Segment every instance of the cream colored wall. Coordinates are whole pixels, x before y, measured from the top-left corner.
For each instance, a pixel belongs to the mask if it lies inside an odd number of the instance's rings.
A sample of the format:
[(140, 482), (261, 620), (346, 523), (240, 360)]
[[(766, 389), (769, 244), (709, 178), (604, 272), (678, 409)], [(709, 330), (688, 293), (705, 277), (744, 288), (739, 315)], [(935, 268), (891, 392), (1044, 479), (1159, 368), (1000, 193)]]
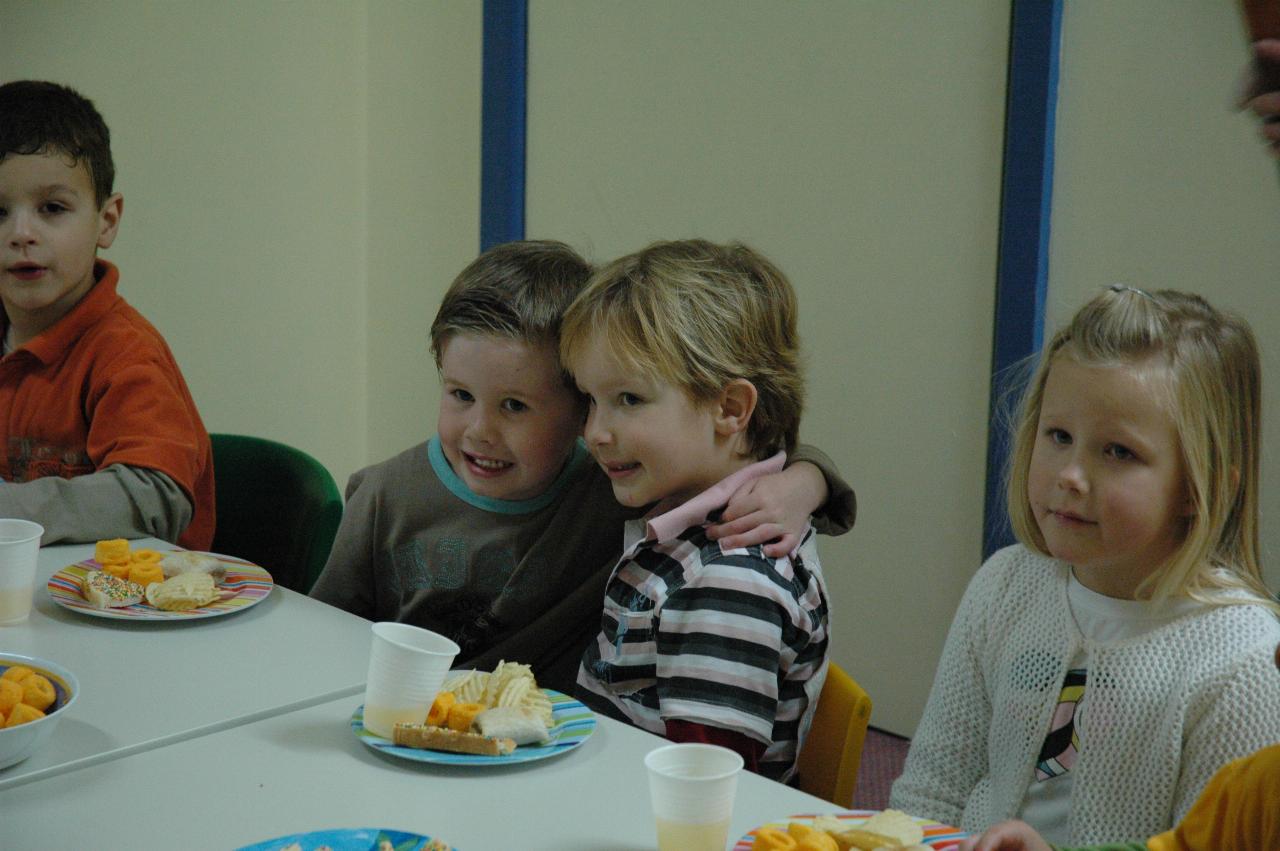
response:
[(365, 201), (368, 228), (368, 437), (360, 464), (381, 460), (434, 434), (440, 384), (429, 350), (428, 332), (439, 302), (453, 277), (477, 255), (479, 245), (481, 4), (449, 2), (406, 3), (378, 0), (369, 3), (369, 177)]
[(606, 4), (586, 1), (530, 4), (528, 206), (530, 235), (561, 237), (601, 261), (659, 238), (741, 239), (765, 251), (788, 273), (799, 292), (811, 398), (801, 437), (829, 451), (858, 492), (861, 509), (855, 532), (820, 544), (834, 605), (833, 657), (867, 688), (876, 703), (872, 723), (909, 734), (915, 726), (954, 607), (980, 559), (987, 383), (993, 304), (1009, 4), (995, 0), (960, 4), (669, 2)]
[(1050, 266), (1049, 328), (1058, 326), (1100, 287), (1120, 281), (1142, 288), (1173, 288), (1199, 292), (1216, 305), (1240, 312), (1251, 321), (1262, 348), (1264, 384), (1263, 493), (1263, 556), (1270, 587), (1280, 589), (1280, 525), (1275, 522), (1280, 502), (1280, 388), (1280, 250), (1280, 180), (1275, 163), (1263, 155), (1253, 120), (1233, 110), (1234, 95), (1246, 55), (1242, 27), (1232, 2), (1189, 0), (1151, 3), (1067, 3), (1065, 14)]
[(118, 188), (126, 197), (121, 236), (104, 256), (122, 267), (122, 293), (164, 332), (181, 364), (209, 430), (259, 434), (298, 446), (321, 458), (342, 485), (353, 470), (424, 437), (434, 425), (435, 375), (424, 340), (436, 304), (449, 280), (475, 252), (478, 241), (480, 4), (367, 2), (168, 2), (78, 2), (9, 4), (0, 31), (0, 79), (45, 78), (69, 83), (93, 99), (112, 128)]
[(366, 273), (364, 135), (365, 75), (364, 14), (349, 3), (328, 3), (319, 15), (314, 4), (271, 3), (138, 2), (23, 4), (4, 19), (3, 77), (40, 77), (66, 82), (92, 98), (110, 125), (125, 214), (117, 243), (103, 255), (122, 267), (121, 292), (163, 331), (183, 368), (208, 429), (271, 436), (305, 448), (339, 470), (351, 470), (362, 460), (368, 398), (365, 391)]

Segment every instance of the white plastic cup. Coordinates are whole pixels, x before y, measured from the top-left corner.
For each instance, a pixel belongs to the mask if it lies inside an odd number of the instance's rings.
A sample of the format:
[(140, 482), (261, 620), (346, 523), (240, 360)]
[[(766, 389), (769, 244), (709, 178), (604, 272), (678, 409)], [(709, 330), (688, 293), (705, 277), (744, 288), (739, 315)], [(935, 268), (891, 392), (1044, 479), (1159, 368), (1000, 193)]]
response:
[(35, 587), (35, 576), (40, 540), (44, 530), (40, 524), (22, 519), (0, 519), (0, 626), (17, 624), (26, 621), (31, 611)]
[(372, 625), (373, 638), (367, 676), (363, 718), (364, 728), (383, 738), (391, 739), (396, 722), (423, 723), (436, 696), (460, 649), (456, 643), (444, 636), (412, 625), (392, 622), (379, 622)]
[(737, 778), (744, 765), (742, 757), (733, 751), (720, 746), (696, 743), (682, 743), (657, 748), (646, 755), (645, 764), (648, 771), (651, 802), (656, 823), (658, 851), (725, 851), (736, 792)]

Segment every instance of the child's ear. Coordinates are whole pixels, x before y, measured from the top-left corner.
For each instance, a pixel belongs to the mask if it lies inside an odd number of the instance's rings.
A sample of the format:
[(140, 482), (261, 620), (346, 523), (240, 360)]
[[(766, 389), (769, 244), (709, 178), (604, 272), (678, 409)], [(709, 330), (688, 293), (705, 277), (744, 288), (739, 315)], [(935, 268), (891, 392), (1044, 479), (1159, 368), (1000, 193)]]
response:
[(123, 209), (123, 199), (121, 193), (115, 193), (107, 199), (99, 213), (99, 234), (96, 246), (103, 249), (109, 248), (116, 236)]
[(752, 383), (745, 379), (735, 379), (725, 386), (716, 403), (715, 429), (718, 435), (729, 436), (745, 431), (753, 413), (758, 399), (758, 392)]

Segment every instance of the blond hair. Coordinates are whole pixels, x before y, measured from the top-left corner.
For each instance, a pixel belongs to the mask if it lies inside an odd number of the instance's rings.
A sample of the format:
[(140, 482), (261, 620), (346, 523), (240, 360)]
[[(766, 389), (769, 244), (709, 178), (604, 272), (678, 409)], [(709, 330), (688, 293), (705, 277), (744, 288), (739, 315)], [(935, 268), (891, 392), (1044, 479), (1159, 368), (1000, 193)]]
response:
[(555, 241), (524, 240), (497, 245), (481, 254), (457, 275), (444, 296), (430, 330), (431, 348), (436, 365), (440, 367), (443, 345), (456, 333), (469, 333), (513, 340), (532, 345), (549, 345), (556, 349), (562, 317), (591, 275), (591, 266), (567, 244)]
[(1261, 423), (1261, 370), (1256, 340), (1244, 319), (1212, 307), (1200, 296), (1168, 290), (1151, 292), (1116, 286), (1096, 296), (1045, 346), (1022, 400), (1014, 433), (1006, 491), (1011, 526), (1019, 541), (1036, 552), (1049, 555), (1029, 501), (1028, 478), (1046, 380), (1053, 364), (1062, 357), (1093, 367), (1157, 363), (1168, 374), (1165, 401), (1178, 437), (1188, 497), (1192, 506), (1181, 544), (1168, 561), (1139, 587), (1139, 595), (1159, 599), (1183, 595), (1214, 604), (1251, 603), (1259, 596), (1280, 614), (1280, 609), (1262, 581), (1259, 561), (1258, 494)]
[(791, 452), (796, 443), (803, 400), (794, 290), (780, 270), (756, 251), (737, 243), (720, 245), (701, 240), (657, 242), (636, 253), (617, 259), (597, 272), (565, 316), (561, 330), (561, 361), (567, 365), (597, 331), (614, 357), (627, 369), (658, 377), (683, 390), (696, 404), (710, 401), (735, 379), (747, 379), (757, 390), (757, 403), (746, 432), (751, 457), (766, 458), (782, 449)]

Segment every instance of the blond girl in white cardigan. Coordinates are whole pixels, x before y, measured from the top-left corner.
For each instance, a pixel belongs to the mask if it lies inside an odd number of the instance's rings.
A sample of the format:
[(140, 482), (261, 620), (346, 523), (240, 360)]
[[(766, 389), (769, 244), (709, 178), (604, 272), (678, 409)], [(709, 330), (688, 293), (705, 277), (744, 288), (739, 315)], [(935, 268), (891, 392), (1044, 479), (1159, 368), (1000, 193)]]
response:
[(1256, 344), (1247, 324), (1192, 295), (1114, 287), (1091, 300), (1045, 348), (1026, 392), (1014, 439), (1007, 493), (1012, 527), (1020, 543), (993, 554), (971, 581), (952, 625), (921, 723), (890, 801), (894, 807), (978, 832), (1003, 819), (1023, 818), (1053, 843), (1072, 845), (1140, 839), (1168, 829), (1185, 813), (1219, 765), (1280, 740), (1280, 684), (1271, 659), (1280, 634), (1277, 606), (1260, 579), (1257, 526), (1261, 372)]

